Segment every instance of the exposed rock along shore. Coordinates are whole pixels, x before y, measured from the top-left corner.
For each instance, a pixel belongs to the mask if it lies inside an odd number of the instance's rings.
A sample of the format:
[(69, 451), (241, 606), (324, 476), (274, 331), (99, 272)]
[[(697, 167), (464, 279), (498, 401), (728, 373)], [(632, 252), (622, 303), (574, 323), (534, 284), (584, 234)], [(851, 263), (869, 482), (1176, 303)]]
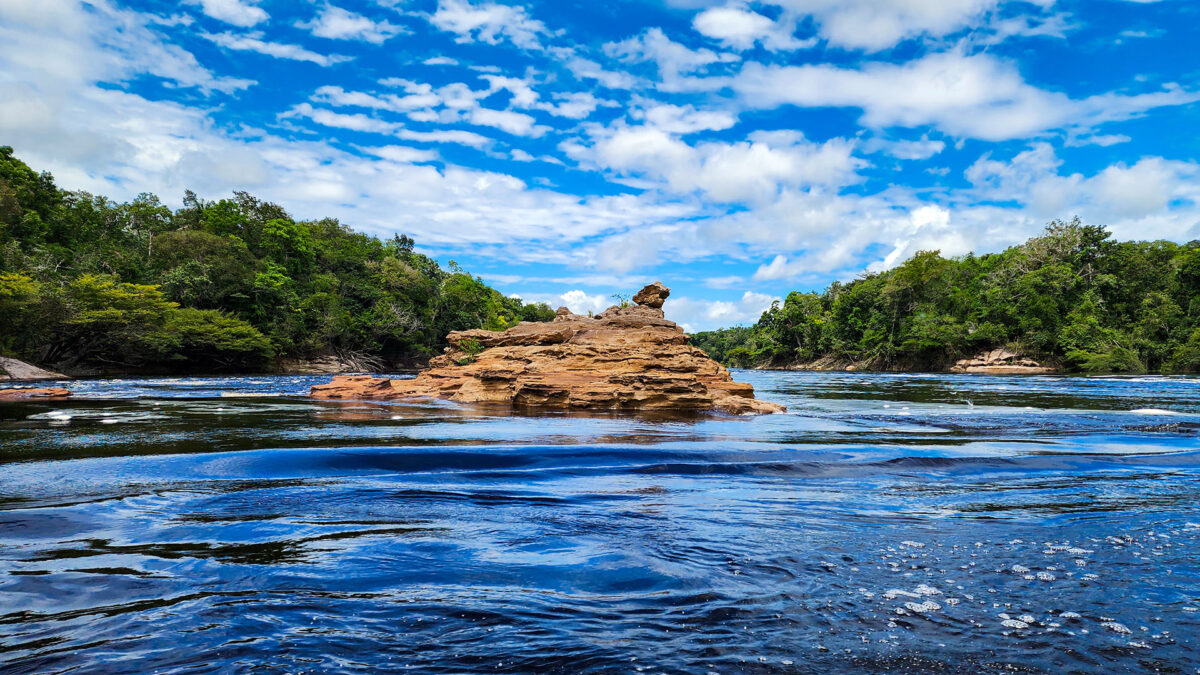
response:
[(1046, 367), (1036, 361), (1024, 357), (1005, 349), (996, 349), (981, 353), (974, 358), (959, 360), (950, 370), (957, 373), (1001, 374), (1042, 374), (1056, 372), (1053, 368)]
[(69, 390), (55, 387), (57, 388), (4, 388), (0, 389), (0, 402), (7, 401), (35, 399), (42, 399), (59, 400), (69, 398), (71, 394)]
[(755, 399), (752, 385), (735, 382), (728, 370), (691, 345), (680, 327), (665, 319), (661, 308), (671, 291), (657, 281), (634, 295), (635, 306), (613, 307), (594, 317), (579, 316), (561, 307), (552, 323), (522, 323), (503, 332), (480, 330), (459, 331), (447, 335), (451, 346), (414, 379), (399, 380), (364, 376), (335, 377), (330, 384), (312, 387), (311, 396), (320, 399), (403, 401), (438, 398), (464, 403), (499, 404), (515, 407), (597, 410), (659, 410), (718, 411), (737, 414), (764, 414), (784, 411), (784, 406)]
[(49, 371), (13, 358), (0, 356), (0, 382), (9, 381), (63, 380), (70, 379), (69, 377), (60, 373)]
[[(927, 371), (938, 372), (1007, 375), (1042, 374), (1057, 373), (1058, 369), (1043, 364), (1005, 349), (993, 349), (979, 354), (973, 358), (959, 360), (947, 370)], [(810, 362), (800, 362), (777, 368), (761, 368), (765, 370), (806, 371), (887, 372), (927, 372), (917, 369), (881, 369), (872, 368), (870, 362), (854, 362), (830, 356), (826, 356)]]
[[(7, 357), (0, 357), (0, 383), (45, 380), (60, 380), (71, 379), (64, 375), (45, 370), (19, 360)], [(60, 387), (46, 388), (18, 387), (0, 388), (0, 402), (33, 399), (64, 399), (70, 396), (69, 390)]]

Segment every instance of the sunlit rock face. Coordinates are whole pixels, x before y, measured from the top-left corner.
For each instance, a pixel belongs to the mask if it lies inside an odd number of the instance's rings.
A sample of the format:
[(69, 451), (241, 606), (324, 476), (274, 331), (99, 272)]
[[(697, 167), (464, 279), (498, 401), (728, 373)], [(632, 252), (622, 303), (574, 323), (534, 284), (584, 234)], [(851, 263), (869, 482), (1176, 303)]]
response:
[(69, 390), (62, 388), (4, 388), (0, 390), (0, 401), (6, 401), (32, 399), (47, 399), (56, 400), (69, 398), (70, 394)]
[(449, 333), (446, 353), (431, 360), (430, 367), (411, 380), (395, 380), (363, 376), (336, 377), (330, 384), (312, 387), (313, 398), (365, 400), (410, 400), (440, 398), (465, 403), (507, 404), (514, 407), (610, 410), (659, 410), (716, 411), (737, 414), (760, 414), (784, 411), (784, 406), (754, 399), (753, 386), (733, 381), (728, 370), (691, 345), (682, 329), (665, 318), (661, 308), (670, 291), (658, 281), (633, 296), (636, 304), (624, 307), (615, 306), (594, 317), (576, 315), (561, 307), (554, 321), (547, 323), (522, 323), (505, 331), (472, 330)]
[(957, 373), (995, 374), (999, 375), (1010, 374), (1041, 374), (1054, 372), (1054, 369), (1045, 366), (1035, 361), (1005, 349), (996, 349), (980, 353), (975, 358), (959, 360), (950, 370)]

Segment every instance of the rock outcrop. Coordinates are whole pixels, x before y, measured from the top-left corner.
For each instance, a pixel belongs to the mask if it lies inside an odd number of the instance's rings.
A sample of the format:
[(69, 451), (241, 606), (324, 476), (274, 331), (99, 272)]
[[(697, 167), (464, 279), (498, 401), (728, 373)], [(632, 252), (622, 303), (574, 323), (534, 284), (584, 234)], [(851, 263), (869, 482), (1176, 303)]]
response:
[(28, 363), (12, 358), (0, 356), (0, 381), (60, 380), (71, 379), (62, 374), (42, 369)]
[(62, 388), (5, 388), (0, 390), (0, 402), (5, 401), (9, 401), (33, 399), (47, 399), (56, 400), (69, 398), (70, 394), (69, 390)]
[(670, 290), (657, 281), (633, 296), (639, 305), (613, 307), (594, 317), (579, 316), (562, 307), (549, 323), (522, 323), (505, 331), (468, 330), (448, 334), (449, 347), (414, 379), (389, 379), (366, 376), (334, 378), (330, 384), (312, 387), (311, 397), (322, 399), (377, 400), (414, 400), (438, 398), (465, 403), (497, 404), (519, 408), (559, 408), (563, 409), (719, 411), (737, 414), (758, 414), (784, 411), (784, 406), (754, 399), (752, 385), (734, 382), (728, 370), (691, 345), (680, 327), (665, 319), (661, 307)]
[(961, 359), (950, 370), (957, 373), (995, 374), (1041, 374), (1055, 372), (1052, 368), (1046, 367), (1035, 361), (1024, 357), (1005, 349), (996, 349), (982, 353), (971, 359)]

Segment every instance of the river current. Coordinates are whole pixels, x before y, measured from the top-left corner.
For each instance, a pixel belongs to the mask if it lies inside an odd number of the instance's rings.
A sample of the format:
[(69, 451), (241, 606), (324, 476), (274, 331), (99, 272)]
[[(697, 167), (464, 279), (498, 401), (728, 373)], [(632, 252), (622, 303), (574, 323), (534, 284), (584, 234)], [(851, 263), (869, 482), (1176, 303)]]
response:
[(741, 372), (763, 398), (789, 405), (789, 413), (764, 417), (522, 416), (456, 406), (315, 402), (302, 395), (323, 376), (97, 380), (72, 383), (74, 400), (0, 404), (0, 673), (389, 672), (456, 673), (1200, 672), (1200, 379), (1155, 377), (1021, 377)]

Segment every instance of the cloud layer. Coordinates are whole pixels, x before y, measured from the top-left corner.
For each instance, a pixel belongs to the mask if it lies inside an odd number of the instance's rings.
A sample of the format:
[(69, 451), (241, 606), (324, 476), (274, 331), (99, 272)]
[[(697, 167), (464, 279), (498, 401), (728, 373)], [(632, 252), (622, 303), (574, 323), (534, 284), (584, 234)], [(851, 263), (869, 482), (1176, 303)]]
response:
[(292, 7), (239, 0), (196, 0), (162, 16), (109, 0), (0, 3), (0, 138), (36, 167), (52, 170), (62, 185), (125, 199), (149, 189), (171, 202), (189, 188), (214, 198), (242, 188), (284, 204), (300, 217), (338, 216), (354, 227), (384, 236), (403, 231), (442, 260), (456, 260), (513, 293), (595, 312), (656, 276), (677, 290), (667, 310), (693, 330), (749, 321), (792, 288), (811, 288), (897, 264), (917, 250), (938, 249), (949, 255), (999, 249), (1036, 233), (1047, 220), (1079, 215), (1129, 238), (1191, 239), (1200, 236), (1195, 131), (1200, 90), (1188, 79), (1196, 64), (1160, 58), (1159, 53), (1189, 53), (1184, 3), (970, 0), (804, 0), (676, 2), (674, 8), (628, 13), (619, 24), (553, 3), (518, 4), (468, 0)]

